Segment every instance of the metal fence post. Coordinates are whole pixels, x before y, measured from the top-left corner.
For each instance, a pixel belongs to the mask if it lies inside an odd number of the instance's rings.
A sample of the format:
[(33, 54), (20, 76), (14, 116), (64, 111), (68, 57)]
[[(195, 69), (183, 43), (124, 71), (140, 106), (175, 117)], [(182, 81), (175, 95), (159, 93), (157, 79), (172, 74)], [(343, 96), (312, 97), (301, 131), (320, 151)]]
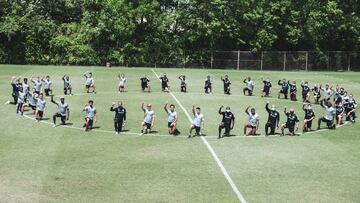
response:
[(263, 68), (263, 50), (261, 53), (261, 65), (260, 63), (261, 66), (260, 68), (262, 72)]
[(306, 58), (305, 69), (307, 73), (308, 70), (308, 51), (306, 51)]
[(348, 71), (351, 71), (351, 54), (349, 51), (348, 58), (348, 69), (347, 67)]
[(238, 49), (237, 58), (237, 70), (241, 69), (240, 68), (240, 52)]
[(286, 71), (286, 51), (284, 51), (283, 62), (283, 71)]

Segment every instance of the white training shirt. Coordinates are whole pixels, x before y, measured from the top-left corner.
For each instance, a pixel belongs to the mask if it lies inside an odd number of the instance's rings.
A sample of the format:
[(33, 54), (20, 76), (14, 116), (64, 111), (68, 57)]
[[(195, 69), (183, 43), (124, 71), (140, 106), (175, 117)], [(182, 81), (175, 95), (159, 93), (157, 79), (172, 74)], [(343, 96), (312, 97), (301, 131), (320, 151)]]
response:
[(325, 98), (330, 97), (331, 93), (331, 90), (329, 89), (323, 89), (323, 94), (324, 98), (327, 97)]
[(58, 106), (58, 113), (62, 116), (66, 116), (66, 113), (68, 108), (68, 104), (66, 102), (62, 103), (60, 102), (56, 102), (56, 103)]
[(34, 83), (34, 87), (37, 92), (40, 92), (41, 90), (42, 83), (40, 81), (36, 80), (32, 83)]
[(17, 102), (20, 103), (24, 103), (25, 101), (25, 97), (27, 95), (23, 92), (19, 92), (18, 98)]
[(334, 114), (334, 108), (332, 106), (330, 107), (325, 106), (326, 114), (324, 117), (328, 120), (333, 120)]
[(93, 77), (86, 76), (86, 83), (84, 84), (88, 85), (92, 85), (94, 81)]
[(120, 86), (124, 87), (126, 82), (126, 78), (124, 77), (125, 78), (121, 77), (119, 79), (119, 86)]
[(50, 80), (45, 80), (44, 83), (44, 89), (50, 89), (51, 87), (52, 81)]
[(251, 90), (253, 90), (254, 84), (252, 80), (246, 80), (245, 83), (246, 83), (246, 87)]
[(96, 109), (95, 107), (87, 106), (85, 108), (86, 118), (88, 118), (93, 119), (96, 113)]
[(29, 103), (30, 105), (35, 106), (36, 106), (37, 102), (37, 95), (38, 94), (34, 93), (31, 95), (30, 93)]
[(45, 100), (37, 99), (36, 107), (38, 111), (44, 111), (46, 105), (46, 101)]
[(26, 94), (30, 93), (29, 92), (29, 85), (24, 83), (22, 84), (23, 92)]
[(178, 114), (174, 111), (175, 112), (168, 111), (168, 122), (172, 122), (171, 123), (175, 122), (177, 115)]
[(250, 113), (249, 116), (248, 120), (250, 125), (254, 127), (258, 126), (257, 125), (257, 121), (259, 120), (259, 116), (256, 112), (254, 115)]
[(203, 114), (200, 113), (200, 114), (195, 113), (194, 116), (193, 124), (197, 127), (201, 127), (201, 124), (203, 120), (203, 116), (204, 118)]
[(144, 111), (144, 122), (150, 124), (152, 123), (154, 116), (155, 112), (152, 110), (148, 111), (150, 110), (146, 109)]

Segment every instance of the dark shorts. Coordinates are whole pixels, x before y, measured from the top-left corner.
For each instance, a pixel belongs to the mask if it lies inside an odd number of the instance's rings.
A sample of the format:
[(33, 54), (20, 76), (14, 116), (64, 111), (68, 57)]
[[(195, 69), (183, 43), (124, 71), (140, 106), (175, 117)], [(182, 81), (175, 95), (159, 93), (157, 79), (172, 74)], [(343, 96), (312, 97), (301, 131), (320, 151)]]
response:
[(91, 86), (92, 85), (85, 85), (85, 86), (88, 90)]
[(146, 123), (145, 121), (145, 125), (147, 129), (151, 130), (151, 123)]
[(43, 117), (43, 113), (45, 112), (41, 111), (37, 111), (38, 115), (38, 117), (42, 118)]
[(149, 87), (148, 83), (142, 83), (141, 85), (143, 91), (144, 89)]
[(283, 89), (282, 90), (281, 88), (280, 93), (284, 94), (288, 94), (288, 91)]
[(88, 122), (90, 128), (92, 128), (93, 124), (93, 119), (87, 118), (85, 118), (85, 121)]
[(40, 95), (40, 91), (36, 91), (34, 92), (38, 95)]
[(256, 126), (253, 126), (249, 124), (246, 125), (247, 128), (256, 129)]
[(309, 121), (306, 123), (306, 127), (309, 128), (313, 127), (312, 126), (312, 122), (314, 120), (310, 120), (312, 121)]
[(32, 110), (36, 110), (36, 105), (33, 105), (29, 104), (29, 106)]
[(169, 128), (173, 127), (173, 122), (168, 122), (168, 128)]
[(290, 132), (293, 133), (295, 128), (295, 125), (292, 125), (288, 123), (287, 124), (286, 122), (284, 127), (289, 129)]
[(56, 117), (60, 117), (63, 124), (65, 124), (66, 118), (66, 116), (64, 115), (59, 114), (61, 113), (55, 113), (54, 116)]
[(47, 96), (51, 95), (49, 94), (51, 91), (51, 89), (44, 89), (45, 95)]
[(200, 133), (201, 127), (195, 126), (194, 127), (195, 131), (198, 135)]

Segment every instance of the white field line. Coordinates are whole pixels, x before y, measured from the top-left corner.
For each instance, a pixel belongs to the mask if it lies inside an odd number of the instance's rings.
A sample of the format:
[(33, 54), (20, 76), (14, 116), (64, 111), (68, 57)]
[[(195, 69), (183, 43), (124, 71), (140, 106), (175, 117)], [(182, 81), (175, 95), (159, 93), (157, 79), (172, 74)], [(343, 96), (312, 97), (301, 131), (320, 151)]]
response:
[[(246, 201), (241, 193), (230, 176), (215, 152), (211, 146), (203, 136), (201, 136), (201, 139), (203, 143), (204, 143), (214, 159), (219, 167), (221, 171), (230, 185), (233, 191), (234, 192), (241, 203), (246, 203)], [(192, 118), (191, 117), (187, 111), (181, 103), (170, 90), (169, 93), (177, 103), (183, 111), (187, 117), (190, 122), (192, 122)], [(158, 74), (153, 70), (155, 69), (151, 69), (152, 71), (159, 80), (160, 80)]]

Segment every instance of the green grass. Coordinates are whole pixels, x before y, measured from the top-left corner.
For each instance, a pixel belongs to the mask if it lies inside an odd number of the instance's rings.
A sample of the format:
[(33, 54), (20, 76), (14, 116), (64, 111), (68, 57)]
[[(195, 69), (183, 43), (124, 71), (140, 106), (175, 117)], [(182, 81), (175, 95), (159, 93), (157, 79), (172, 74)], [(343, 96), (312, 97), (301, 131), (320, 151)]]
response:
[[(150, 68), (113, 68), (108, 70), (98, 67), (69, 67), (0, 65), (0, 72), (0, 121), (0, 202), (7, 202), (238, 202), (237, 198), (207, 149), (199, 138), (186, 139), (189, 123), (187, 117), (171, 95), (160, 91), (160, 85)], [(264, 106), (267, 100), (277, 105), (281, 115), (281, 122), (286, 121), (282, 112), (283, 106), (294, 107), (298, 116), (302, 119), (301, 103), (282, 100), (278, 100), (275, 94), (278, 88), (275, 81), (284, 77), (299, 82), (307, 79), (311, 85), (325, 83), (341, 84), (358, 98), (360, 82), (360, 73), (298, 72), (272, 72), (208, 70), (154, 69), (159, 74), (167, 72), (173, 92), (189, 113), (193, 104), (199, 105), (202, 109), (205, 117), (205, 130), (206, 138), (215, 151), (235, 183), (248, 202), (358, 202), (360, 198), (360, 148), (359, 127), (357, 123), (347, 125), (334, 131), (324, 131), (297, 137), (242, 138), (242, 127), (247, 118), (243, 110), (249, 105), (255, 107), (260, 115), (260, 133), (264, 134), (263, 126), (268, 118)], [(99, 119), (96, 127), (107, 132), (95, 131), (86, 133), (78, 129), (63, 128), (41, 123), (16, 115), (14, 105), (2, 105), (11, 98), (10, 76), (51, 75), (54, 84), (53, 88), (56, 95), (62, 95), (62, 83), (61, 78), (64, 73), (71, 75), (75, 96), (65, 98), (70, 106), (72, 127), (81, 127), (83, 123), (82, 107), (89, 99), (93, 99), (98, 112)], [(111, 103), (117, 100), (122, 100), (128, 112), (128, 132), (139, 133), (139, 125), (142, 120), (141, 102), (152, 103), (157, 116), (154, 130), (158, 136), (117, 135), (111, 133), (113, 124), (113, 113), (109, 111)], [(220, 105), (230, 106), (236, 117), (234, 137), (217, 140), (217, 126), (221, 118), (216, 114)], [(176, 104), (179, 117), (180, 136), (176, 137), (167, 136), (167, 116), (162, 108), (167, 101)], [(84, 94), (82, 73), (89, 69), (94, 73), (98, 94)], [(261, 76), (271, 78), (274, 84), (272, 98), (264, 99), (260, 97)], [(251, 75), (256, 84), (255, 97), (246, 97), (242, 95), (243, 79)], [(222, 83), (218, 78), (226, 73), (231, 76), (233, 96), (222, 95)], [(153, 90), (151, 94), (141, 92), (139, 77), (145, 73), (151, 78)], [(127, 78), (127, 93), (117, 94), (117, 82), (116, 74), (124, 72)], [(203, 81), (208, 74), (214, 78), (214, 95), (203, 95)], [(184, 73), (188, 76), (189, 94), (180, 93), (177, 76)], [(47, 97), (48, 105), (45, 117), (49, 119), (56, 109)], [(315, 109), (317, 117), (324, 115), (322, 109), (316, 105)]]

